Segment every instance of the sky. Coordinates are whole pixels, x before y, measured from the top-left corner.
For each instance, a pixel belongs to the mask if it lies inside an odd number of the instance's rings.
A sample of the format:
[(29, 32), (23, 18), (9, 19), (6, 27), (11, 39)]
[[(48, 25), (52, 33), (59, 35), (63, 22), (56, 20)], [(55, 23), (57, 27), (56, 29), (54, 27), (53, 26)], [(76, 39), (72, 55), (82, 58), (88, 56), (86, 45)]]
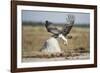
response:
[(66, 19), (68, 14), (71, 14), (75, 16), (75, 24), (89, 24), (90, 22), (90, 14), (88, 13), (80, 13), (72, 12), (74, 13), (68, 12), (61, 12), (47, 11), (41, 11), (27, 10), (22, 10), (22, 21), (26, 21), (30, 22), (28, 21), (35, 22), (45, 22), (47, 20), (52, 22), (53, 23), (66, 23), (67, 22)]

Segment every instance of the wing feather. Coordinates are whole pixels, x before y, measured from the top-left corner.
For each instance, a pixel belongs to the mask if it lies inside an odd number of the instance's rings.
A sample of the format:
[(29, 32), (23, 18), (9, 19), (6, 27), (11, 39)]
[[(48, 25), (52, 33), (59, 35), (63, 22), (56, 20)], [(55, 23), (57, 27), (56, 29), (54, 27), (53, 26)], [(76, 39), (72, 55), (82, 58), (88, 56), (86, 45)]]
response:
[(47, 31), (53, 34), (59, 34), (60, 32), (61, 31), (50, 22), (48, 21), (45, 22), (45, 26), (47, 30)]
[(70, 33), (71, 30), (73, 26), (75, 18), (74, 15), (68, 15), (67, 18), (67, 24), (65, 24), (62, 30), (62, 34), (65, 36)]
[(71, 30), (73, 25), (67, 25), (67, 23), (63, 28), (62, 33), (65, 37), (68, 33), (69, 35), (70, 30)]

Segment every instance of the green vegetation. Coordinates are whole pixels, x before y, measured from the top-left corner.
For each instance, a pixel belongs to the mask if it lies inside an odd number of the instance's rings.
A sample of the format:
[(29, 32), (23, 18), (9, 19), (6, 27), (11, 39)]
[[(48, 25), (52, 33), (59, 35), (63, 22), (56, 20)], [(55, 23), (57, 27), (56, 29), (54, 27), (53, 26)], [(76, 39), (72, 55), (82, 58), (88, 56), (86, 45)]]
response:
[[(45, 23), (41, 22), (22, 22), (22, 25), (25, 26), (44, 26)], [(74, 24), (74, 27), (82, 27), (89, 28), (89, 24)], [(53, 25), (60, 26), (61, 26), (65, 24), (66, 23), (62, 23), (58, 24), (60, 23), (56, 23)]]

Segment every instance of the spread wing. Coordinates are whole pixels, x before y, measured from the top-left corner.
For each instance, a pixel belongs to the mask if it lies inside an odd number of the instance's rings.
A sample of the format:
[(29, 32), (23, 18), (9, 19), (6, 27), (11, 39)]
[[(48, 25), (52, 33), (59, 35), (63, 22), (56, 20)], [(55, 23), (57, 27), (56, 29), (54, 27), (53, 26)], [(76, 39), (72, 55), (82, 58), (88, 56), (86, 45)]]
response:
[(75, 19), (74, 15), (68, 15), (67, 20), (67, 24), (65, 24), (62, 30), (62, 34), (65, 36), (70, 33), (71, 30), (73, 26)]
[(50, 22), (49, 21), (45, 21), (45, 26), (48, 32), (49, 32), (56, 35), (60, 33), (61, 30), (60, 30), (56, 27)]

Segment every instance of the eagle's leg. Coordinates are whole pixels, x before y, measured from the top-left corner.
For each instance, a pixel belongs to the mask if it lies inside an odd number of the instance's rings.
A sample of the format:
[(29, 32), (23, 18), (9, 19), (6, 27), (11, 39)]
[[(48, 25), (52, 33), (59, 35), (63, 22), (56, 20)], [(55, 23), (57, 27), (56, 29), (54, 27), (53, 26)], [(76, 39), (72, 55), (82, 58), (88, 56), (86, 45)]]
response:
[(65, 45), (68, 45), (68, 40), (61, 34), (60, 33), (58, 37), (62, 39), (63, 40)]

